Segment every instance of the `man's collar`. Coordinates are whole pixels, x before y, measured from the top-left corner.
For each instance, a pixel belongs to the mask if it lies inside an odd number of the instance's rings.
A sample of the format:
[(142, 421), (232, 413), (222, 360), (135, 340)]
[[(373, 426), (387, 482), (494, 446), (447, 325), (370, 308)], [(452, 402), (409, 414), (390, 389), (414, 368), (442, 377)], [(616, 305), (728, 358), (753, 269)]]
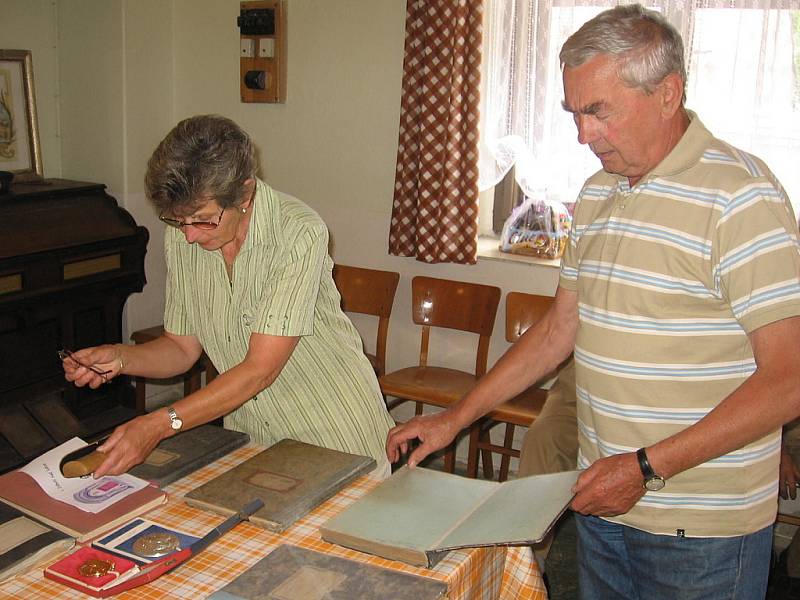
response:
[(690, 122), (688, 127), (677, 144), (670, 152), (648, 175), (674, 175), (687, 170), (698, 163), (713, 138), (712, 134), (708, 131), (694, 112), (686, 110)]

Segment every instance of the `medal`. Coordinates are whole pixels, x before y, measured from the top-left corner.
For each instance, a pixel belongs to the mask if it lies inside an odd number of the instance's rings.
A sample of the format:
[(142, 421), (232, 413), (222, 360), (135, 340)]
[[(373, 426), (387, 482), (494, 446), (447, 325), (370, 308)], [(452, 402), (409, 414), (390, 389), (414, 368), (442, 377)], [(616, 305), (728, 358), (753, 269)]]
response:
[(158, 532), (141, 536), (134, 542), (132, 548), (135, 554), (147, 558), (155, 558), (164, 556), (180, 548), (180, 541), (178, 537), (172, 534), (164, 532)]
[(94, 577), (98, 578), (104, 576), (110, 572), (114, 572), (115, 566), (114, 562), (108, 560), (96, 559), (89, 559), (79, 566), (79, 573), (86, 577)]

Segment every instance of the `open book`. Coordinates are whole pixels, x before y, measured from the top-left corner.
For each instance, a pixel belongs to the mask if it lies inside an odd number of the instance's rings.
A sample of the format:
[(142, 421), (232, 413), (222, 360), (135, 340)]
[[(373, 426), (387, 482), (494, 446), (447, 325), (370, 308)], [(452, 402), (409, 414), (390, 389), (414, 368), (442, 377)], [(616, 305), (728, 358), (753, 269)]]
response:
[(567, 507), (573, 496), (571, 489), (577, 479), (578, 471), (526, 477), (501, 483), (468, 478), (418, 467), (413, 469), (403, 467), (341, 513), (325, 523), (320, 529), (323, 540), (357, 550), (419, 566), (432, 566), (437, 553), (459, 548), (498, 545), (528, 545), (540, 541)]

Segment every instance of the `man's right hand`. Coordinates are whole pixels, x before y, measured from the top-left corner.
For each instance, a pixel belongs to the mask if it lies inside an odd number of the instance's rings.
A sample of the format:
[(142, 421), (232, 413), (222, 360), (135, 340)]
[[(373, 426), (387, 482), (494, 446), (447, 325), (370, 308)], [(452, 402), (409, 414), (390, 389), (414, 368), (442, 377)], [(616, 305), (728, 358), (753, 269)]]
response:
[(389, 431), (386, 443), (386, 450), (389, 461), (393, 463), (398, 461), (402, 455), (407, 453), (410, 440), (418, 439), (421, 443), (414, 450), (409, 457), (407, 463), (409, 467), (414, 467), (431, 453), (448, 445), (455, 437), (461, 428), (450, 410), (446, 410), (432, 415), (417, 416), (405, 423), (396, 426)]

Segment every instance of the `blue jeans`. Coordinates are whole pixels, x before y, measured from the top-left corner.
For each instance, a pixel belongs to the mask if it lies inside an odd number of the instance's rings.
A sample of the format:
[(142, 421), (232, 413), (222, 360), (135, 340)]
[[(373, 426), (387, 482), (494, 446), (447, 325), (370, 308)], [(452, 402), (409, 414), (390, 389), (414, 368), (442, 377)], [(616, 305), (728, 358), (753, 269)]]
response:
[(772, 546), (772, 528), (768, 527), (749, 535), (724, 538), (692, 538), (652, 534), (595, 517), (576, 514), (578, 546), (578, 578), (580, 597), (584, 600), (650, 599), (763, 600), (766, 592)]

